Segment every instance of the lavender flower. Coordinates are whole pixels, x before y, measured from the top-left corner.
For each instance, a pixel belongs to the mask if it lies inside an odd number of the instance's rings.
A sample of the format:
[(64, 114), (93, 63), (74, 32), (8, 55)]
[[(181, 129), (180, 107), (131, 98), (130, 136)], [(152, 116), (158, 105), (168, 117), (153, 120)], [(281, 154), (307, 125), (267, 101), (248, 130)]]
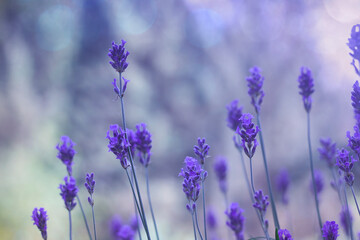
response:
[(230, 206), (229, 210), (228, 210), (224, 213), (227, 215), (228, 219), (226, 222), (227, 226), (233, 231), (235, 235), (237, 240), (244, 240), (243, 232), (244, 228), (244, 224), (245, 218), (242, 213), (243, 213), (243, 210), (239, 207), (238, 203), (232, 203)]
[(75, 198), (78, 192), (78, 187), (77, 189), (75, 178), (71, 177), (65, 177), (64, 180), (65, 184), (60, 184), (59, 188), (61, 192), (60, 194), (64, 201), (66, 209), (69, 211), (71, 211), (76, 205)]
[(240, 119), (242, 115), (242, 107), (238, 107), (238, 100), (234, 100), (228, 105), (226, 107), (228, 111), (227, 120), (227, 126), (234, 131), (236, 131), (237, 128), (241, 123)]
[(321, 159), (326, 161), (329, 167), (331, 168), (333, 167), (335, 163), (336, 147), (336, 143), (334, 142), (332, 142), (331, 138), (321, 138), (320, 141), (321, 146), (318, 150)]
[(325, 240), (336, 240), (339, 235), (338, 232), (339, 228), (338, 223), (337, 225), (335, 221), (326, 221), (322, 229), (323, 235), (322, 235)]
[(115, 239), (120, 240), (134, 240), (135, 238), (135, 231), (130, 227), (132, 226), (126, 225), (125, 225), (121, 227), (117, 234), (117, 238)]
[[(109, 151), (113, 152), (115, 155), (117, 159), (119, 159), (122, 166), (125, 169), (130, 166), (129, 162), (128, 161), (128, 153), (127, 151), (129, 144), (126, 139), (125, 132), (116, 124), (114, 125), (110, 125), (110, 128), (107, 133), (107, 138), (109, 139), (109, 143), (108, 145)], [(111, 133), (112, 131), (112, 135), (111, 137)]]
[(288, 171), (286, 169), (282, 169), (278, 175), (276, 181), (276, 188), (278, 192), (279, 192), (281, 196), (281, 200), (283, 204), (287, 205), (288, 203), (288, 199), (286, 195), (289, 185), (290, 182), (289, 175)]
[(355, 118), (357, 125), (360, 125), (360, 88), (359, 83), (360, 82), (356, 81), (353, 86), (353, 91), (351, 93), (352, 106), (354, 110)]
[(138, 217), (135, 215), (131, 218), (130, 223), (130, 225), (133, 230), (133, 231), (137, 231), (139, 227)]
[(43, 239), (46, 240), (47, 240), (47, 222), (48, 218), (46, 210), (43, 208), (39, 208), (41, 209), (34, 208), (33, 212), (32, 213), (33, 225), (36, 225), (40, 231)]
[(227, 191), (226, 176), (227, 178), (227, 160), (223, 157), (218, 157), (215, 162), (214, 165), (214, 170), (216, 175), (219, 182), (220, 187), (221, 191), (225, 194)]
[(262, 190), (261, 190), (254, 192), (254, 196), (255, 202), (253, 203), (253, 207), (259, 210), (259, 211), (262, 216), (265, 216), (266, 211), (269, 204), (268, 197), (268, 196), (263, 194)]
[(113, 42), (112, 43), (112, 48), (109, 49), (109, 51), (108, 55), (111, 59), (112, 61), (109, 62), (112, 67), (118, 72), (120, 73), (124, 72), (127, 67), (128, 67), (128, 63), (126, 61), (129, 54), (129, 53), (125, 48), (126, 41), (122, 40), (122, 43), (118, 45)]
[(194, 145), (194, 147), (193, 149), (196, 156), (198, 156), (199, 159), (202, 166), (205, 162), (206, 157), (207, 159), (208, 152), (210, 148), (210, 146), (209, 145), (205, 143), (205, 138), (198, 138), (198, 145)]
[(351, 36), (348, 40), (348, 42), (347, 44), (351, 51), (353, 51), (350, 55), (353, 59), (351, 64), (353, 65), (357, 74), (360, 75), (360, 71), (359, 70), (356, 66), (355, 64), (355, 60), (357, 60), (359, 64), (360, 60), (360, 24), (358, 24), (353, 26), (351, 32)]
[[(191, 201), (196, 202), (197, 198), (198, 199), (201, 187), (200, 184), (202, 180), (202, 175), (205, 179), (207, 175), (207, 172), (202, 169), (201, 166), (197, 160), (191, 157), (186, 157), (184, 161), (185, 165), (185, 168), (182, 168), (178, 176), (182, 176), (184, 178), (183, 183), (183, 190), (189, 202)], [(188, 209), (193, 209), (193, 207), (191, 206), (187, 206)]]
[(248, 93), (251, 98), (251, 104), (254, 106), (256, 113), (260, 113), (260, 106), (263, 100), (264, 95), (265, 95), (262, 89), (264, 78), (261, 74), (261, 69), (256, 66), (255, 66), (249, 70), (251, 74), (251, 75), (246, 78), (248, 89)]
[(136, 147), (139, 152), (139, 159), (140, 163), (147, 167), (150, 161), (151, 152), (150, 151), (152, 147), (152, 143), (151, 136), (150, 132), (146, 129), (146, 124), (142, 123), (136, 126), (137, 132), (136, 130), (135, 135)]
[(287, 229), (279, 229), (278, 232), (279, 240), (293, 240), (293, 239), (290, 233)]
[(127, 129), (127, 133), (128, 141), (130, 145), (130, 149), (132, 156), (134, 156), (136, 148), (136, 136), (133, 130), (129, 129)]
[(337, 162), (336, 164), (339, 168), (341, 170), (345, 173), (344, 178), (345, 182), (350, 186), (352, 186), (354, 182), (354, 175), (351, 171), (353, 167), (354, 162), (358, 161), (356, 160), (351, 156), (350, 156), (348, 151), (346, 149), (342, 148), (342, 149), (338, 151), (337, 156)]
[(75, 144), (68, 136), (62, 136), (61, 138), (62, 144), (60, 145), (59, 143), (56, 147), (56, 148), (58, 151), (58, 153), (57, 158), (58, 158), (66, 165), (69, 176), (73, 175), (72, 174), (72, 169), (74, 154), (75, 156), (76, 152), (73, 148)]
[(94, 192), (95, 182), (94, 177), (94, 173), (89, 174), (88, 172), (86, 175), (86, 180), (85, 184), (84, 184), (90, 195), (90, 197), (88, 197), (88, 201), (91, 206), (95, 205), (94, 204), (94, 201), (92, 197), (92, 196)]
[[(112, 83), (114, 88), (115, 89), (113, 89), (116, 94), (120, 97), (123, 97), (127, 88), (127, 85), (130, 80), (128, 80), (123, 77), (122, 78), (123, 82), (124, 80), (124, 84), (122, 84), (122, 88), (120, 92), (120, 88), (117, 85), (117, 79), (114, 79)], [(121, 79), (120, 80), (121, 82)]]
[[(314, 178), (316, 189), (317, 194), (318, 194), (323, 190), (324, 186), (324, 182), (322, 173), (319, 170), (315, 170), (314, 173)], [(309, 187), (311, 192), (314, 193), (314, 190), (312, 181), (310, 181), (310, 183)]]
[(117, 234), (121, 228), (123, 224), (122, 225), (122, 221), (121, 219), (118, 215), (114, 215), (111, 220), (109, 225), (110, 229), (111, 236), (114, 238), (118, 237), (117, 236)]
[(301, 70), (301, 72), (298, 78), (299, 86), (297, 87), (299, 87), (301, 91), (299, 92), (302, 96), (305, 109), (308, 112), (310, 112), (312, 102), (311, 95), (314, 91), (313, 86), (314, 88), (314, 85), (311, 70), (305, 67), (301, 67), (300, 72)]
[[(348, 212), (346, 208), (344, 207), (343, 207), (340, 213), (340, 221), (341, 225), (347, 236), (350, 236), (350, 226), (352, 225), (353, 219), (352, 215), (351, 214), (349, 210), (349, 220), (348, 219), (347, 214)], [(349, 221), (350, 220), (350, 223)]]
[(211, 230), (215, 230), (217, 226), (217, 220), (215, 212), (211, 209), (209, 210), (208, 210), (206, 215), (207, 219), (207, 223), (209, 227)]
[(357, 155), (359, 159), (360, 157), (360, 135), (359, 126), (355, 125), (353, 129), (354, 129), (354, 135), (352, 136), (350, 135), (350, 131), (347, 131), (348, 145)]
[(237, 133), (241, 136), (242, 142), (242, 146), (246, 155), (250, 158), (252, 158), (255, 152), (258, 143), (256, 139), (257, 134), (260, 130), (258, 126), (254, 127), (254, 125), (252, 122), (253, 117), (250, 113), (246, 113), (242, 115), (241, 119), (240, 119), (242, 123), (241, 126), (242, 128), (238, 127), (237, 129)]

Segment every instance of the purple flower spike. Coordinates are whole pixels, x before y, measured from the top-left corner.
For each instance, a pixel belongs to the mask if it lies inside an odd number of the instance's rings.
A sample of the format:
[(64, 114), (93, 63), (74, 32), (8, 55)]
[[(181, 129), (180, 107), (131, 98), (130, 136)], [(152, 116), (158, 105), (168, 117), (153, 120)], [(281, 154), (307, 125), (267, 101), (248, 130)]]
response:
[(89, 174), (88, 172), (86, 175), (86, 180), (85, 184), (84, 184), (90, 195), (90, 197), (88, 199), (89, 204), (92, 206), (94, 205), (94, 201), (92, 197), (92, 196), (94, 192), (95, 182), (94, 177), (94, 173)]
[(264, 216), (265, 216), (266, 211), (269, 204), (268, 197), (268, 196), (263, 194), (262, 190), (258, 190), (260, 191), (256, 191), (254, 195), (255, 203), (253, 205), (254, 208), (258, 209), (261, 215)]
[(122, 78), (123, 82), (124, 80), (123, 86), (121, 90), (121, 91), (120, 93), (120, 89), (117, 85), (117, 79), (114, 79), (112, 83), (114, 87), (114, 91), (119, 97), (123, 97), (125, 93), (127, 86), (127, 85), (130, 80), (128, 80), (123, 77)]
[(356, 81), (353, 86), (353, 91), (351, 92), (351, 96), (352, 106), (354, 110), (355, 118), (356, 121), (358, 126), (360, 126), (360, 88), (359, 83), (360, 82)]
[(73, 175), (72, 174), (72, 169), (74, 154), (75, 156), (76, 152), (73, 148), (75, 144), (68, 136), (62, 136), (61, 138), (62, 144), (60, 145), (59, 143), (56, 147), (56, 148), (58, 151), (57, 158), (58, 158), (66, 165), (69, 176)]
[[(201, 166), (197, 160), (191, 157), (186, 157), (184, 161), (185, 163), (185, 168), (182, 168), (178, 176), (182, 176), (184, 178), (183, 183), (183, 190), (189, 202), (191, 201), (196, 202), (197, 198), (198, 199), (201, 187), (200, 182), (206, 179), (202, 179), (202, 175), (204, 178), (207, 176), (207, 172), (202, 169)], [(188, 207), (191, 209), (190, 205)]]
[(139, 152), (139, 159), (140, 163), (147, 167), (150, 161), (151, 152), (150, 151), (152, 147), (152, 141), (150, 132), (146, 129), (146, 124), (142, 123), (136, 126), (137, 131), (135, 132), (136, 146), (136, 147)]
[(242, 128), (238, 127), (237, 132), (241, 137), (242, 141), (242, 146), (246, 155), (250, 158), (252, 158), (255, 152), (258, 143), (256, 139), (257, 134), (260, 130), (257, 125), (256, 128), (252, 122), (253, 117), (250, 113), (246, 113), (242, 115), (241, 119), (240, 119), (242, 123), (241, 126)]
[(61, 192), (60, 194), (64, 201), (66, 209), (69, 211), (71, 211), (76, 205), (75, 198), (78, 192), (78, 188), (76, 187), (76, 183), (75, 178), (71, 177), (66, 177), (64, 178), (65, 184), (63, 185), (64, 184), (60, 184), (59, 188)]
[(243, 234), (245, 217), (243, 215), (243, 210), (239, 207), (238, 203), (232, 203), (229, 209), (224, 213), (227, 215), (228, 219), (226, 222), (227, 226), (233, 231), (235, 235), (237, 240), (243, 240), (244, 238)]
[(215, 162), (214, 165), (214, 170), (218, 180), (219, 181), (220, 189), (223, 193), (226, 193), (227, 191), (227, 185), (226, 181), (227, 173), (227, 162), (226, 158), (222, 157), (218, 157)]
[(349, 210), (349, 217), (350, 223), (348, 220), (347, 216), (347, 212), (346, 208), (343, 207), (340, 213), (340, 221), (341, 225), (347, 236), (351, 236), (349, 235), (351, 234), (349, 228), (350, 230), (350, 225), (352, 225), (353, 219), (352, 215), (351, 214)]
[(114, 238), (118, 237), (117, 236), (117, 234), (123, 225), (122, 222), (121, 218), (117, 215), (114, 215), (111, 220), (109, 225), (110, 229), (111, 236)]
[(342, 148), (342, 149), (338, 151), (337, 156), (337, 162), (336, 164), (339, 168), (341, 170), (345, 173), (344, 175), (344, 179), (346, 183), (350, 186), (352, 186), (354, 182), (354, 175), (351, 171), (353, 167), (354, 162), (358, 161), (354, 159), (349, 153), (346, 149)]
[(261, 74), (261, 69), (256, 66), (255, 66), (249, 70), (251, 74), (251, 75), (246, 78), (248, 89), (248, 93), (251, 98), (251, 104), (254, 106), (256, 113), (260, 113), (260, 106), (263, 100), (264, 95), (265, 95), (263, 90), (262, 89), (264, 78)]
[(210, 208), (207, 212), (206, 217), (207, 221), (206, 221), (208, 225), (211, 230), (215, 230), (217, 226), (217, 220), (215, 212), (211, 209)]
[(118, 45), (113, 42), (112, 44), (112, 48), (109, 49), (109, 51), (108, 55), (111, 59), (112, 61), (109, 62), (112, 67), (118, 72), (120, 73), (124, 72), (127, 67), (128, 67), (128, 63), (126, 61), (129, 54), (129, 52), (125, 50), (125, 47), (126, 41), (122, 40), (122, 43)]
[(133, 229), (128, 225), (124, 225), (124, 227), (123, 225), (119, 231), (118, 230), (117, 236), (117, 240), (134, 240), (135, 236), (135, 233)]
[(282, 202), (285, 205), (289, 204), (288, 203), (288, 199), (286, 195), (289, 186), (290, 180), (288, 171), (286, 169), (282, 169), (278, 175), (276, 181), (276, 188), (279, 193), (280, 193)]
[(110, 128), (107, 133), (107, 137), (109, 141), (108, 147), (110, 151), (114, 153), (117, 159), (119, 159), (122, 166), (125, 169), (130, 166), (129, 162), (128, 161), (128, 154), (127, 150), (129, 146), (129, 144), (126, 139), (125, 132), (116, 124), (114, 125), (110, 125)]
[(326, 221), (322, 229), (323, 235), (322, 235), (325, 240), (336, 240), (339, 235), (338, 232), (339, 228), (338, 223), (337, 225), (335, 221)]
[[(322, 173), (318, 170), (315, 170), (314, 173), (314, 178), (316, 189), (317, 194), (318, 194), (323, 190), (324, 186), (324, 182)], [(310, 181), (310, 185), (309, 186), (311, 193), (314, 193), (314, 189), (312, 181)]]
[(349, 54), (353, 59), (351, 64), (353, 65), (357, 74), (360, 75), (360, 71), (359, 70), (356, 66), (355, 64), (355, 60), (357, 60), (359, 64), (360, 60), (360, 24), (358, 24), (353, 26), (351, 32), (351, 36), (348, 40), (348, 42), (347, 44), (350, 49), (353, 52)]
[(313, 81), (311, 70), (305, 67), (301, 67), (300, 72), (301, 70), (301, 72), (298, 78), (299, 86), (297, 87), (299, 87), (301, 91), (299, 92), (302, 96), (305, 109), (308, 112), (310, 112), (312, 102), (311, 95), (314, 91), (314, 79)]
[(40, 231), (43, 239), (46, 240), (47, 240), (47, 222), (48, 218), (46, 210), (43, 208), (39, 208), (41, 209), (34, 208), (33, 212), (32, 213), (33, 225), (36, 225)]
[(348, 145), (357, 155), (359, 159), (360, 157), (360, 135), (359, 126), (355, 125), (353, 129), (354, 129), (354, 135), (352, 136), (350, 135), (350, 131), (347, 131)]
[(242, 107), (238, 107), (238, 100), (234, 100), (226, 107), (228, 111), (227, 122), (227, 126), (234, 131), (238, 128), (241, 123), (240, 119), (242, 115)]
[(334, 142), (332, 142), (331, 138), (321, 138), (320, 141), (321, 146), (318, 150), (321, 159), (326, 161), (328, 165), (330, 168), (334, 166), (335, 162), (336, 148), (336, 143)]
[(198, 145), (194, 145), (194, 148), (193, 148), (195, 155), (197, 155), (199, 157), (201, 165), (203, 165), (205, 162), (206, 157), (207, 159), (208, 152), (210, 148), (210, 146), (204, 142), (206, 141), (205, 138), (198, 138)]
[(293, 240), (293, 239), (290, 233), (287, 229), (280, 229), (278, 230), (279, 240)]

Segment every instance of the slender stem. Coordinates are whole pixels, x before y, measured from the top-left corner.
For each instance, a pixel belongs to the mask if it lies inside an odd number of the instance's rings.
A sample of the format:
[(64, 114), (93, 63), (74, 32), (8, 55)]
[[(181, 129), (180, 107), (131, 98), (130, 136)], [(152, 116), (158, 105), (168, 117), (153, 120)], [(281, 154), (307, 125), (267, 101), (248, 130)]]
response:
[(349, 231), (351, 239), (352, 240), (353, 240), (353, 230), (351, 221), (350, 212), (348, 204), (347, 196), (345, 187), (344, 185), (343, 191), (344, 189), (344, 194), (346, 205), (346, 216), (349, 227)]
[[(94, 211), (94, 207), (92, 204), (92, 212), (93, 222), (94, 234), (95, 240), (97, 240), (96, 227), (95, 218)], [(92, 199), (92, 196), (91, 197)]]
[(341, 197), (340, 187), (342, 187), (338, 184), (338, 180), (336, 176), (335, 169), (336, 168), (332, 167), (331, 168), (332, 175), (334, 182), (338, 195), (341, 205), (343, 206), (343, 201)]
[(202, 179), (202, 193), (203, 209), (203, 214), (204, 228), (205, 236), (205, 240), (207, 240), (207, 233), (206, 214), (205, 199), (205, 191), (204, 186), (205, 188), (204, 179)]
[(253, 192), (253, 196), (255, 193), (255, 189), (253, 179), (253, 175), (252, 162), (252, 158), (248, 158), (250, 159), (250, 172), (251, 186)]
[(71, 216), (71, 212), (69, 209), (68, 213), (69, 211), (69, 239), (72, 240), (72, 221)]
[(315, 200), (317, 214), (318, 220), (319, 225), (321, 234), (322, 236), (322, 222), (320, 214), (318, 198), (317, 193), (315, 180), (313, 162), (311, 146), (310, 129), (310, 115), (308, 111), (307, 113), (307, 131), (308, 143), (309, 153), (310, 165), (313, 189)]
[(261, 214), (260, 214), (263, 227), (265, 235), (266, 235), (266, 239), (269, 240), (270, 238), (268, 232), (268, 231), (265, 225), (264, 216)]
[[(130, 147), (129, 145), (128, 149), (128, 153), (130, 160), (131, 168), (133, 176), (134, 174), (135, 185), (140, 206), (143, 218), (143, 222), (146, 233), (149, 240), (151, 239), (149, 234), (148, 232), (148, 228), (146, 220), (145, 212), (144, 210), (140, 192), (137, 179), (133, 161), (133, 159)], [(126, 126), (125, 113), (123, 96), (122, 89), (122, 82), (121, 73), (119, 73), (120, 91), (120, 98), (122, 115), (123, 129), (125, 133), (126, 141), (128, 142), (127, 130)]]
[(203, 238), (198, 224), (197, 213), (197, 208), (194, 209), (195, 217), (195, 221), (198, 232), (201, 239), (202, 240), (203, 240)]
[(77, 201), (79, 204), (79, 206), (81, 210), (84, 221), (89, 237), (90, 240), (92, 240), (92, 238), (88, 224), (83, 208), (79, 197), (77, 196), (79, 195), (76, 195)]
[(192, 217), (192, 219), (194, 234), (195, 240), (197, 240), (196, 228), (195, 227), (194, 215), (195, 214), (191, 213)]
[(267, 181), (267, 185), (270, 197), (270, 202), (272, 210), (274, 221), (275, 227), (278, 229), (280, 229), (280, 225), (277, 214), (276, 207), (274, 200), (274, 199), (271, 186), (270, 178), (269, 176), (267, 163), (264, 144), (262, 133), (262, 130), (260, 120), (259, 113), (257, 113), (257, 122), (258, 126), (261, 130), (259, 133), (260, 142), (262, 153), (264, 165), (266, 176)]
[(149, 182), (148, 172), (148, 168), (146, 167), (145, 166), (146, 179), (147, 193), (150, 209), (151, 213), (154, 226), (156, 234), (157, 240), (159, 240), (159, 236), (156, 222), (153, 209), (150, 195)]
[[(140, 227), (138, 219), (138, 214), (135, 200), (134, 198), (133, 200), (135, 212), (136, 221), (137, 225), (137, 230), (139, 238), (139, 240), (142, 240), (141, 231), (139, 225)], [(133, 185), (133, 180), (134, 182), (133, 178), (134, 178), (132, 174), (131, 175), (131, 181)]]
[(360, 211), (357, 201), (353, 188), (353, 186), (349, 187), (351, 188), (352, 194), (355, 201), (358, 213), (360, 216)]

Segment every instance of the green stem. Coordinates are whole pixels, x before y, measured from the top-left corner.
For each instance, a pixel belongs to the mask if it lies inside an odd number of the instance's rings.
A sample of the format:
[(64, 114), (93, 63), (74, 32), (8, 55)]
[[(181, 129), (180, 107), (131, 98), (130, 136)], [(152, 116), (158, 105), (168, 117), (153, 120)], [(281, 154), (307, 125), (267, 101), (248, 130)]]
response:
[(197, 208), (194, 209), (195, 217), (195, 221), (198, 232), (201, 239), (202, 240), (203, 240), (203, 238), (198, 224), (197, 213)]
[(316, 187), (314, 172), (313, 162), (311, 146), (310, 129), (310, 115), (308, 111), (307, 114), (307, 131), (308, 143), (309, 153), (310, 165), (312, 181), (313, 189), (315, 200), (317, 214), (321, 235), (322, 237), (322, 222), (320, 214), (318, 198)]
[(349, 208), (348, 203), (346, 192), (345, 185), (344, 188), (344, 194), (346, 205), (346, 215), (347, 221), (349, 224), (349, 231), (351, 239), (352, 240), (353, 240), (353, 230), (351, 221), (350, 212)]
[(145, 167), (146, 176), (146, 180), (147, 192), (149, 204), (151, 213), (154, 226), (156, 234), (157, 240), (159, 240), (159, 236), (156, 222), (153, 209), (150, 195), (149, 182), (148, 172), (148, 168), (146, 167)]
[(83, 208), (79, 197), (78, 196), (77, 194), (76, 197), (79, 204), (79, 206), (81, 210), (84, 221), (88, 234), (90, 240), (92, 240), (92, 238), (88, 224)]
[[(93, 220), (94, 234), (95, 240), (97, 240), (96, 227), (95, 218), (94, 211), (94, 207), (92, 204), (92, 214)], [(91, 198), (92, 200), (92, 195)]]
[[(138, 213), (135, 200), (134, 198), (133, 200), (135, 212), (135, 216), (137, 225), (137, 230), (139, 238), (139, 240), (142, 240), (141, 232), (139, 223), (138, 218)], [(132, 185), (134, 184), (133, 182), (134, 180), (133, 181), (133, 176), (131, 173), (131, 181)]]
[(202, 180), (202, 193), (203, 209), (203, 214), (204, 228), (205, 236), (205, 240), (207, 240), (207, 233), (206, 214), (205, 199), (205, 192), (204, 185), (205, 187), (204, 180), (203, 178)]
[(194, 215), (195, 214), (191, 213), (192, 217), (193, 228), (195, 240), (197, 240), (196, 228), (195, 227)]
[(353, 186), (350, 186), (352, 193), (353, 197), (355, 201), (358, 213), (360, 216), (360, 211), (357, 201), (353, 188)]
[(257, 122), (259, 129), (260, 127), (259, 135), (261, 148), (262, 152), (263, 160), (266, 176), (267, 181), (267, 185), (270, 197), (270, 202), (272, 210), (275, 227), (280, 230), (280, 226), (277, 214), (276, 207), (274, 200), (274, 199), (271, 186), (270, 178), (269, 176), (267, 163), (264, 144), (262, 133), (262, 130), (260, 120), (259, 113), (257, 113)]
[(68, 213), (69, 211), (69, 239), (72, 240), (72, 221), (71, 216), (71, 212), (69, 209)]

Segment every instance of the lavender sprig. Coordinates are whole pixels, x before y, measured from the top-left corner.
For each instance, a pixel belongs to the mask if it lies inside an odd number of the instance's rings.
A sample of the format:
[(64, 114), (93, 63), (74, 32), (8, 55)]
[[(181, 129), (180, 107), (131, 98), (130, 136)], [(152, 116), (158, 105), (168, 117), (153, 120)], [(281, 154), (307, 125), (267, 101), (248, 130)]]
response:
[[(314, 172), (315, 179), (314, 177), (315, 181), (316, 188), (316, 193), (319, 195), (322, 191), (324, 187), (324, 183), (323, 176), (321, 172), (322, 171), (316, 170)], [(313, 185), (311, 180), (310, 185), (310, 190), (312, 194), (314, 194), (314, 190)]]
[(354, 67), (356, 73), (360, 76), (360, 72), (358, 67), (356, 66), (355, 59), (360, 65), (360, 24), (358, 24), (353, 26), (351, 32), (351, 36), (348, 40), (348, 42), (347, 44), (350, 49), (353, 52), (349, 54), (353, 59), (351, 63)]
[(324, 160), (328, 165), (330, 169), (331, 168), (333, 167), (335, 163), (336, 147), (336, 143), (334, 142), (332, 142), (331, 138), (321, 138), (320, 141), (321, 147), (317, 149), (320, 155), (320, 159)]
[(338, 223), (337, 225), (335, 221), (326, 221), (322, 229), (322, 237), (326, 240), (336, 240), (339, 235), (338, 232), (339, 228)]
[[(125, 86), (127, 83), (124, 79), (124, 89), (123, 87), (122, 78), (122, 74), (128, 66), (128, 63), (126, 62), (129, 52), (125, 50), (125, 45), (126, 41), (122, 40), (122, 44), (118, 45), (113, 42), (112, 46), (109, 50), (108, 56), (113, 60), (109, 63), (119, 74), (119, 86), (117, 89), (119, 92), (118, 96), (120, 97), (121, 109), (122, 116), (123, 130), (125, 132), (125, 136), (126, 142), (129, 142), (128, 137), (126, 133), (126, 128), (127, 130), (126, 123), (125, 115), (124, 100), (123, 101)], [(138, 198), (139, 203), (140, 207), (142, 220), (148, 240), (151, 240), (148, 228), (145, 213), (143, 206), (142, 200), (134, 166), (130, 143), (129, 145), (128, 143), (127, 150), (129, 158), (132, 174), (134, 177), (135, 186), (136, 190), (136, 194), (134, 194), (134, 199)], [(131, 186), (130, 176), (128, 176), (129, 181)], [(115, 82), (115, 86), (117, 86), (116, 81)], [(115, 93), (117, 91), (114, 89)], [(127, 173), (127, 169), (125, 169)]]
[(352, 232), (349, 231), (352, 230), (352, 226), (353, 218), (349, 210), (343, 207), (340, 213), (340, 222), (347, 236), (351, 236)]
[(85, 184), (84, 184), (90, 195), (90, 197), (88, 197), (88, 201), (92, 208), (92, 212), (93, 224), (95, 240), (97, 239), (96, 229), (96, 225), (94, 211), (94, 202), (93, 195), (95, 186), (94, 173), (89, 174), (88, 172), (86, 175), (86, 180)]
[(360, 133), (359, 126), (357, 125), (353, 126), (354, 132), (353, 136), (351, 136), (350, 131), (347, 131), (346, 135), (348, 139), (348, 145), (356, 154), (358, 159), (360, 159)]
[(290, 233), (287, 229), (279, 229), (278, 232), (279, 240), (293, 240), (293, 239)]
[(234, 100), (228, 105), (226, 107), (228, 111), (227, 120), (227, 125), (232, 131), (236, 131), (239, 126), (241, 123), (240, 119), (242, 115), (242, 107), (238, 107), (238, 100)]
[(34, 209), (32, 213), (33, 225), (36, 225), (41, 233), (43, 240), (47, 240), (47, 220), (50, 218), (48, 218), (46, 210), (43, 208), (37, 209), (39, 208), (34, 208)]
[(214, 167), (214, 171), (218, 181), (219, 185), (221, 191), (224, 195), (226, 203), (226, 207), (228, 205), (227, 202), (227, 180), (226, 182), (227, 176), (227, 171), (228, 167), (227, 166), (227, 162), (226, 158), (222, 157), (218, 157), (215, 161), (213, 167)]
[(311, 95), (314, 91), (313, 87), (314, 87), (313, 79), (312, 77), (311, 70), (305, 67), (301, 67), (300, 72), (298, 79), (300, 91), (300, 95), (302, 96), (304, 107), (307, 113), (307, 130), (308, 146), (309, 154), (310, 168), (313, 185), (314, 198), (316, 207), (317, 214), (320, 230), (322, 233), (322, 228), (323, 226), (320, 213), (319, 206), (318, 197), (317, 195), (315, 179), (313, 163), (311, 143), (310, 130), (310, 111), (312, 102)]
[(351, 96), (352, 106), (354, 111), (354, 115), (356, 122), (357, 125), (360, 126), (360, 88), (359, 83), (357, 80), (353, 85), (353, 91), (351, 92)]
[(288, 204), (288, 200), (287, 193), (290, 181), (288, 172), (284, 167), (279, 173), (276, 179), (276, 188), (278, 192), (279, 192), (281, 196), (281, 200), (284, 205), (286, 205)]
[(265, 216), (268, 205), (269, 205), (268, 196), (263, 194), (262, 190), (261, 190), (254, 192), (254, 198), (255, 202), (253, 203), (253, 207), (258, 210), (259, 213), (261, 217), (261, 223), (265, 234), (267, 239), (270, 239), (268, 233), (268, 220), (265, 220)]
[(228, 219), (226, 222), (227, 226), (234, 232), (236, 239), (237, 240), (244, 240), (244, 236), (243, 234), (244, 228), (244, 224), (245, 218), (243, 215), (243, 209), (240, 208), (238, 204), (239, 203), (232, 203), (228, 209), (225, 213), (227, 215)]
[(257, 114), (260, 112), (260, 106), (263, 100), (264, 95), (265, 95), (263, 90), (262, 89), (264, 78), (261, 74), (261, 69), (256, 66), (255, 66), (249, 70), (251, 74), (251, 75), (246, 78), (247, 83), (248, 87), (248, 93), (251, 98), (251, 103), (254, 107)]

